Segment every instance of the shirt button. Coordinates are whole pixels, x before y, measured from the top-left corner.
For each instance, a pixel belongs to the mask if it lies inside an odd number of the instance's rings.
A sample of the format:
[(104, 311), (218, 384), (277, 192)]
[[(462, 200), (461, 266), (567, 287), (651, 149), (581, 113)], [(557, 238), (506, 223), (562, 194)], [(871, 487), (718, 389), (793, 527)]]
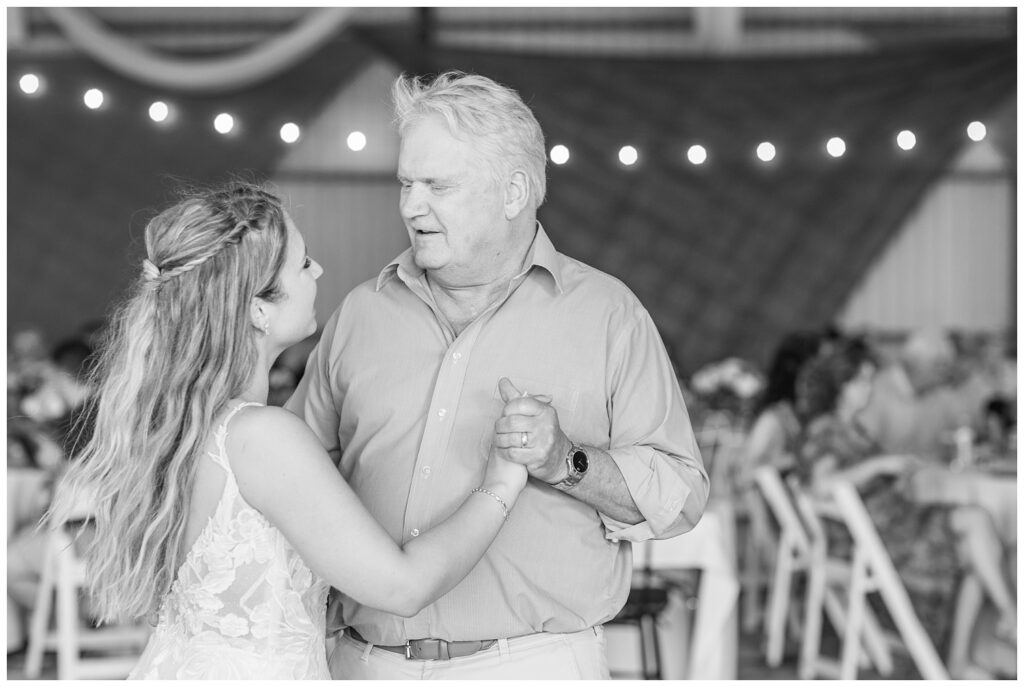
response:
[(460, 352), (455, 352), (453, 355), (453, 359), (456, 360), (457, 360), (461, 359), (462, 355), (462, 353)]
[(438, 411), (438, 417), (440, 418), (444, 418), (447, 412), (447, 410), (443, 408)]
[(429, 466), (424, 466), (421, 471), (424, 477), (425, 478), (429, 478), (429, 477), (431, 473), (431, 467)]
[(410, 531), (411, 536), (415, 537), (419, 536), (420, 532), (417, 528), (415, 528)]

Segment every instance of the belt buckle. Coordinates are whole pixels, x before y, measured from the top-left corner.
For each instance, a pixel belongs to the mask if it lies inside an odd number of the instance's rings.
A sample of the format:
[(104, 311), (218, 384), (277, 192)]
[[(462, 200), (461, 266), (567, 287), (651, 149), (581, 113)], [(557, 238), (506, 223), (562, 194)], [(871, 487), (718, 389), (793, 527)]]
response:
[[(449, 651), (446, 649), (449, 644), (446, 640), (431, 638), (422, 638), (424, 639), (407, 640), (405, 644), (405, 653), (407, 659), (423, 660), (447, 660), (451, 658)], [(416, 652), (413, 651), (413, 644), (416, 644)], [(431, 651), (426, 651), (427, 647), (430, 647)]]

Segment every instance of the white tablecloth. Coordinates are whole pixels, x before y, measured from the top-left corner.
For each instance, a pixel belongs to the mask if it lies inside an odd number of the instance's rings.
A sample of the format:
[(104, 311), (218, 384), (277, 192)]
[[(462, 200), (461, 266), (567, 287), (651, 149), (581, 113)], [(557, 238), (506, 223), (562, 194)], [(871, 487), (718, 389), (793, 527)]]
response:
[(909, 488), (914, 498), (922, 502), (936, 502), (980, 506), (989, 512), (1004, 544), (1015, 547), (1017, 543), (1017, 483), (1016, 472), (1008, 473), (995, 471), (978, 465), (956, 473), (944, 467), (928, 467), (920, 469), (912, 476)]
[[(655, 570), (700, 569), (701, 575), (698, 593), (698, 604), (691, 632), (679, 627), (686, 619), (686, 610), (680, 609), (673, 613), (671, 604), (659, 625), (661, 653), (664, 679), (736, 679), (737, 669), (738, 634), (737, 611), (740, 587), (736, 566), (734, 510), (728, 500), (713, 495), (701, 520), (692, 531), (671, 539), (634, 544), (634, 566), (642, 566), (649, 549), (651, 565)], [(690, 637), (689, 646), (680, 651), (679, 642)]]

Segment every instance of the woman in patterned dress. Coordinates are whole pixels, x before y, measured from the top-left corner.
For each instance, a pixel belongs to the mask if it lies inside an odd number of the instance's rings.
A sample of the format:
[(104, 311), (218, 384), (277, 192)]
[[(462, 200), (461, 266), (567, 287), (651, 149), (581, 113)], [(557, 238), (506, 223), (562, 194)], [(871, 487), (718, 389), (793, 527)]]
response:
[[(956, 592), (964, 571), (974, 571), (1000, 613), (1002, 632), (1015, 635), (1016, 607), (1001, 569), (1002, 546), (990, 517), (983, 509), (971, 506), (918, 503), (907, 494), (907, 479), (924, 461), (920, 456), (884, 454), (857, 424), (856, 415), (870, 398), (872, 377), (876, 367), (867, 347), (858, 341), (850, 341), (809, 361), (797, 379), (797, 409), (808, 419), (798, 456), (800, 478), (821, 496), (827, 494), (831, 483), (837, 479), (849, 480), (856, 487), (925, 628), (937, 648), (943, 649), (948, 641)], [(827, 521), (830, 551), (849, 551), (852, 543), (844, 527)]]

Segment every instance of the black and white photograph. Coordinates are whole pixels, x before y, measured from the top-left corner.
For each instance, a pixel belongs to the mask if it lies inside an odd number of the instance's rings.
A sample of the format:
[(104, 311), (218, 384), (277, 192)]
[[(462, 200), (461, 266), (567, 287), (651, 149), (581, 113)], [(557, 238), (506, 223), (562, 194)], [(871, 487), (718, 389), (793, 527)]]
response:
[(1015, 680), (1017, 676), (1017, 5), (737, 6), (712, 4), (634, 6), (6, 6), (7, 680)]

